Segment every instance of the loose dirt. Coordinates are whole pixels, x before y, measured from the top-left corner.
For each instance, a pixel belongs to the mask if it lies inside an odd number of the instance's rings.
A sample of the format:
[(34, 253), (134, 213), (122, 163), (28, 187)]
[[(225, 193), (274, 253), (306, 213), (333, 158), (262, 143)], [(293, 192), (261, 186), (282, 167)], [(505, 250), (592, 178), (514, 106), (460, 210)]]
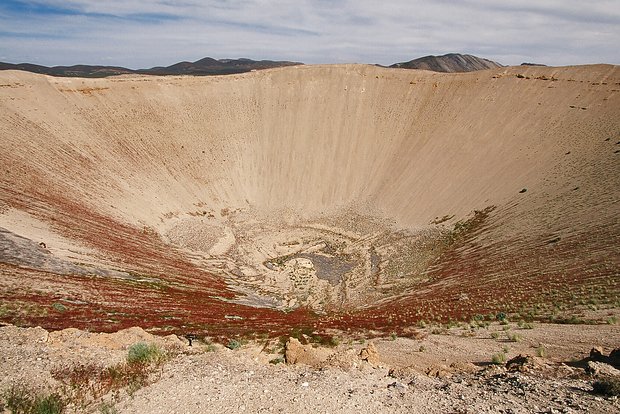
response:
[[(620, 328), (616, 325), (559, 325), (537, 324), (531, 329), (522, 329), (512, 322), (504, 326), (494, 322), (489, 327), (472, 330), (461, 327), (452, 328), (440, 334), (432, 334), (433, 328), (420, 329), (418, 339), (392, 337), (369, 340), (340, 337), (340, 344), (333, 348), (305, 346), (313, 365), (305, 365), (302, 360), (293, 365), (282, 362), (283, 351), (277, 340), (250, 341), (234, 351), (217, 344), (206, 345), (205, 338), (197, 338), (189, 348), (187, 340), (174, 336), (156, 337), (137, 327), (111, 334), (98, 334), (73, 329), (51, 332), (38, 328), (21, 328), (6, 326), (0, 328), (0, 390), (6, 390), (15, 384), (49, 392), (58, 389), (59, 384), (51, 376), (50, 371), (61, 366), (95, 363), (110, 366), (125, 360), (128, 347), (138, 342), (154, 343), (173, 352), (175, 356), (151, 376), (151, 384), (128, 393), (125, 389), (79, 407), (69, 404), (68, 412), (100, 412), (139, 413), (299, 412), (308, 413), (338, 412), (461, 413), (471, 412), (506, 413), (605, 413), (620, 412), (619, 400), (594, 394), (591, 389), (594, 378), (585, 373), (582, 361), (593, 347), (601, 347), (605, 355), (620, 343)], [(520, 354), (532, 356), (531, 361), (520, 370), (509, 371), (502, 365), (491, 365), (491, 356), (504, 351), (508, 360)], [(506, 333), (515, 332), (520, 336), (519, 342), (507, 342)], [(370, 358), (361, 351), (370, 348), (374, 358)], [(494, 332), (501, 334), (498, 339), (491, 338)]]

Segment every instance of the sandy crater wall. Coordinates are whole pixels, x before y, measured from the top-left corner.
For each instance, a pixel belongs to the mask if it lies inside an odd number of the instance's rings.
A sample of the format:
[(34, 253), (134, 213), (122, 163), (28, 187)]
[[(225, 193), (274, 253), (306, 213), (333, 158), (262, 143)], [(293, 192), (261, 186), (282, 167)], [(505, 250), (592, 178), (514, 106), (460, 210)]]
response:
[[(620, 122), (620, 69), (607, 65), (559, 68), (519, 67), (460, 74), (444, 74), (356, 65), (334, 65), (284, 68), (222, 77), (120, 77), (104, 79), (55, 78), (11, 71), (0, 72), (0, 209), (26, 211), (36, 220), (50, 223), (59, 237), (75, 240), (75, 246), (53, 253), (73, 261), (70, 251), (98, 250), (96, 265), (153, 273), (167, 249), (197, 268), (226, 279), (229, 287), (247, 297), (240, 302), (285, 308), (302, 304), (323, 310), (332, 306), (377, 304), (419, 290), (419, 283), (438, 283), (447, 287), (470, 276), (484, 282), (505, 271), (520, 275), (527, 271), (508, 264), (499, 270), (488, 266), (497, 257), (526, 254), (538, 256), (544, 240), (565, 237), (577, 243), (576, 257), (594, 257), (582, 270), (603, 268), (606, 275), (620, 267), (612, 246), (618, 238), (617, 202), (619, 183), (617, 145)], [(457, 223), (488, 207), (495, 207), (481, 233), (447, 260), (445, 238)], [(0, 227), (19, 235), (21, 230), (8, 219), (13, 214), (0, 214)], [(348, 274), (321, 278), (327, 264)], [(484, 266), (474, 259), (480, 248), (489, 248)], [(450, 277), (438, 281), (429, 275), (434, 268), (445, 278), (447, 262)], [(560, 272), (569, 267), (564, 256), (555, 261)], [(178, 271), (178, 265), (170, 263), (168, 277)], [(115, 236), (132, 241), (126, 247)], [(539, 260), (532, 271), (544, 265)]]

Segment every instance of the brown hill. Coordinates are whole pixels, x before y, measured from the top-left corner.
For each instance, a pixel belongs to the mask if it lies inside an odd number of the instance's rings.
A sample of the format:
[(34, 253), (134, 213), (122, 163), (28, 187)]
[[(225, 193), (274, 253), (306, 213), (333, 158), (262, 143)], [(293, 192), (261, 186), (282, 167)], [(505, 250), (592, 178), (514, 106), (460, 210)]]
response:
[(432, 55), (419, 58), (406, 62), (397, 63), (389, 67), (393, 68), (416, 69), (428, 70), (438, 72), (468, 72), (503, 67), (499, 63), (486, 59), (466, 54), (458, 54), (452, 53), (440, 56), (434, 56)]
[(181, 62), (165, 67), (156, 67), (148, 69), (134, 70), (122, 67), (111, 66), (89, 65), (58, 66), (50, 67), (25, 63), (19, 64), (13, 64), (0, 62), (0, 70), (18, 70), (63, 77), (103, 77), (126, 74), (169, 75), (218, 75), (249, 72), (255, 70), (295, 65), (301, 65), (297, 62), (262, 60), (256, 61), (249, 59), (222, 59), (218, 60), (208, 57), (194, 62)]
[(403, 71), (360, 65), (288, 67), (224, 77), (138, 77), (99, 79), (62, 79), (15, 71), (0, 72), (0, 295), (4, 299), (0, 320), (53, 328), (73, 326), (105, 331), (135, 325), (162, 332), (194, 330), (221, 334), (262, 331), (274, 335), (291, 327), (368, 329), (404, 333), (420, 319), (445, 321), (489, 314), (516, 312), (524, 318), (561, 318), (563, 310), (614, 302), (618, 298), (620, 226), (617, 216), (619, 189), (620, 71), (617, 66), (549, 67), (515, 67), (461, 74)]
[(166, 67), (156, 67), (149, 69), (144, 69), (136, 71), (137, 73), (153, 75), (218, 75), (250, 72), (248, 71), (288, 66), (302, 65), (298, 62), (264, 60), (258, 61), (243, 58), (239, 59), (222, 59), (218, 60), (208, 57), (194, 62), (182, 62)]

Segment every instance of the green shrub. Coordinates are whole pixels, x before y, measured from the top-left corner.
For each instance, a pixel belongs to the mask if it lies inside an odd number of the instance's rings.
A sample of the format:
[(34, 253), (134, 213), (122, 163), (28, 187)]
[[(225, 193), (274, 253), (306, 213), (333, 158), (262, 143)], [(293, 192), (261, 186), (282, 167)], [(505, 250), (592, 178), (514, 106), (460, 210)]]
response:
[(506, 361), (506, 355), (504, 352), (500, 352), (498, 353), (493, 355), (491, 361), (493, 364), (500, 365), (504, 364)]
[(104, 403), (99, 406), (99, 412), (102, 414), (117, 414), (118, 412), (116, 408), (111, 404), (107, 403)]
[(275, 365), (285, 362), (283, 357), (281, 356), (270, 360), (269, 363)]
[(14, 386), (7, 391), (4, 396), (6, 403), (6, 407), (14, 414), (59, 414), (64, 412), (66, 404), (58, 394), (48, 394), (50, 395), (39, 394), (33, 390), (29, 390), (21, 386)]
[(238, 341), (234, 339), (231, 339), (226, 346), (228, 349), (235, 350), (241, 348), (242, 344)]
[(513, 333), (507, 332), (507, 339), (511, 342), (519, 342), (522, 340), (522, 336), (516, 333)]
[(155, 344), (148, 344), (141, 342), (133, 345), (129, 348), (127, 358), (127, 362), (130, 364), (141, 364), (158, 363), (163, 361), (165, 355), (165, 352)]
[(536, 350), (536, 355), (541, 358), (545, 358), (546, 356), (546, 350), (541, 344)]
[(154, 344), (140, 343), (133, 344), (128, 350), (126, 361), (112, 366), (105, 367), (94, 364), (84, 364), (76, 366), (69, 365), (57, 367), (51, 370), (51, 376), (62, 384), (62, 394), (67, 400), (76, 405), (88, 405), (98, 400), (107, 393), (125, 388), (130, 395), (137, 390), (150, 383), (152, 374), (159, 372), (158, 368), (165, 362), (169, 354)]
[(496, 339), (500, 338), (499, 337), (499, 332), (495, 332), (497, 331), (491, 333), (491, 338)]
[(60, 303), (53, 303), (52, 306), (53, 309), (59, 312), (64, 312), (67, 310), (66, 306)]
[(525, 320), (520, 320), (518, 323), (518, 327), (522, 329), (533, 329), (533, 325), (530, 323), (523, 321)]
[(40, 414), (58, 414), (63, 412), (65, 408), (65, 403), (58, 394), (51, 394), (51, 395), (40, 397), (35, 400), (35, 413)]

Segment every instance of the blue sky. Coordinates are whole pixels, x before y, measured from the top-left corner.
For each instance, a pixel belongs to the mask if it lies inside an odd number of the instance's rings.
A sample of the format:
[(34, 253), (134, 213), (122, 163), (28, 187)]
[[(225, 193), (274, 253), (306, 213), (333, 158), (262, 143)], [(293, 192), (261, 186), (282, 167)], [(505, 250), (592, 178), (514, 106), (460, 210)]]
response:
[(389, 64), (428, 55), (456, 52), (473, 54), (507, 64), (519, 64), (526, 61), (554, 65), (598, 63), (620, 63), (620, 0), (577, 1), (571, 0), (433, 0), (299, 0), (295, 1), (257, 0), (0, 0), (0, 61), (15, 63), (28, 62), (46, 65), (99, 64), (144, 68), (187, 60), (194, 61), (204, 57), (291, 60), (307, 63), (374, 63)]

